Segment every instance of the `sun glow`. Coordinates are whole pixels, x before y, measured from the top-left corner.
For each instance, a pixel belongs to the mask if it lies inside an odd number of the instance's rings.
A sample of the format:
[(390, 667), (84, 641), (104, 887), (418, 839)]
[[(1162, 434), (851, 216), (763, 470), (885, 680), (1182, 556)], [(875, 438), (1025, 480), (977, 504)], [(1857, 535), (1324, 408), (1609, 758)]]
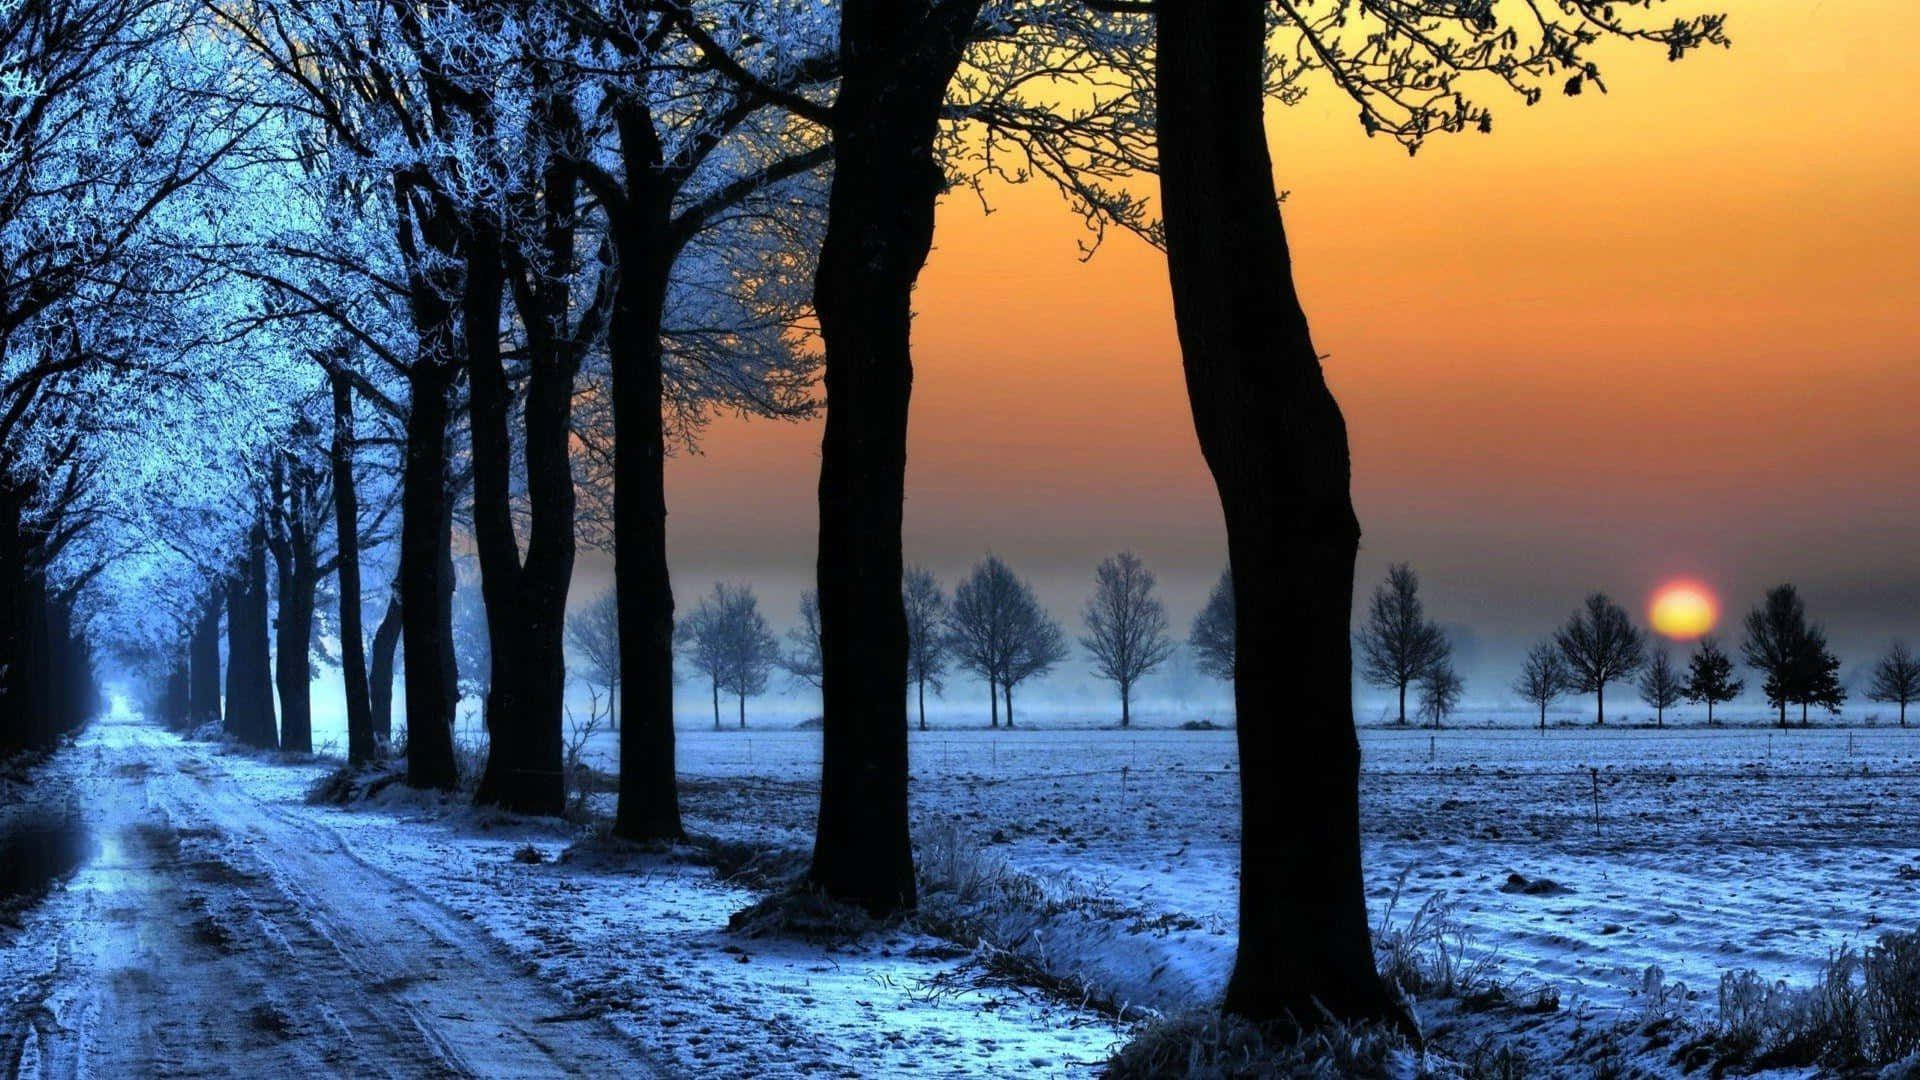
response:
[(1699, 582), (1688, 580), (1676, 580), (1664, 584), (1655, 591), (1650, 602), (1649, 619), (1655, 630), (1668, 637), (1678, 639), (1694, 639), (1712, 629), (1719, 616), (1718, 602), (1711, 590)]

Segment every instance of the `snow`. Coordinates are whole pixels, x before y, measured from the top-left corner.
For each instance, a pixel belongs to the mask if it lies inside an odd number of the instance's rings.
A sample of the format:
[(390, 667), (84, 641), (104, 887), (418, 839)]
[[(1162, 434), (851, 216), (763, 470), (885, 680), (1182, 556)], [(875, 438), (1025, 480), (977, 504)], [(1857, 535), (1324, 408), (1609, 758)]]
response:
[[(396, 785), (352, 809), (306, 805), (304, 793), (332, 764), (225, 752), (123, 718), (94, 726), (0, 817), (4, 827), (35, 806), (82, 814), (100, 849), (93, 861), (1, 935), (0, 977), (13, 995), (0, 1034), (56, 1072), (69, 1061), (124, 1065), (127, 1046), (152, 1044), (157, 1058), (214, 1040), (293, 1068), (334, 1069), (379, 1058), (489, 1070), (523, 1053), (560, 1071), (618, 1057), (622, 1073), (1087, 1075), (1132, 1030), (1130, 1023), (988, 975), (968, 950), (903, 925), (835, 945), (734, 935), (726, 921), (758, 897), (688, 849), (647, 854), (596, 840), (567, 822), (518, 820)], [(1366, 856), (1374, 921), (1398, 924), (1432, 896), (1444, 899), (1470, 948), (1520, 986), (1552, 985), (1565, 1007), (1525, 1025), (1535, 1046), (1573, 1044), (1646, 1019), (1645, 969), (1663, 969), (1667, 1009), (1709, 1022), (1719, 973), (1742, 966), (1801, 985), (1833, 948), (1920, 925), (1920, 844), (1910, 820), (1920, 784), (1920, 730), (1417, 730), (1363, 729)], [(1045, 970), (1075, 978), (1133, 1018), (1206, 1004), (1219, 994), (1234, 955), (1238, 779), (1231, 731), (945, 730), (912, 734), (914, 828), (923, 865), (948, 855), (1028, 883), (1044, 914), (1008, 908), (993, 929)], [(682, 731), (682, 789), (690, 830), (724, 840), (803, 853), (811, 843), (818, 731)], [(1491, 1023), (1434, 1002), (1420, 1009), (1428, 1028)], [(341, 1027), (371, 1031), (316, 1058), (322, 1033)], [(160, 1011), (141, 988), (158, 978), (172, 995)], [(478, 1031), (497, 1055), (472, 1057)]]

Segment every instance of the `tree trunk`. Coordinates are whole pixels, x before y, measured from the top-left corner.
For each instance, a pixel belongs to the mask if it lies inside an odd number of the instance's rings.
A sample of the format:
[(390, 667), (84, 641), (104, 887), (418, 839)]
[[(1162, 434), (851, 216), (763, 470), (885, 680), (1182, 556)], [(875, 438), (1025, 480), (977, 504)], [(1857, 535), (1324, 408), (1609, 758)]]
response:
[(1544, 733), (1546, 729), (1546, 707), (1544, 703), (1540, 706), (1539, 719), (1539, 730)]
[(743, 730), (746, 728), (746, 724), (744, 704), (745, 700), (745, 694), (738, 695), (738, 727)]
[(999, 728), (999, 688), (996, 680), (989, 676), (988, 680), (990, 704), (990, 728), (995, 729)]
[(712, 681), (712, 699), (714, 719), (714, 729), (716, 732), (722, 730), (722, 727), (719, 708), (719, 688), (717, 679)]
[(1315, 1027), (1325, 1020), (1388, 1020), (1412, 1031), (1407, 1014), (1376, 973), (1364, 894), (1358, 808), (1359, 751), (1352, 712), (1350, 628), (1354, 566), (1360, 532), (1350, 499), (1350, 462), (1343, 416), (1326, 385), (1297, 296), (1262, 127), (1265, 0), (1193, 0), (1158, 6), (1157, 91), (1163, 209), (1175, 315), (1197, 435), (1222, 498), (1235, 600), (1239, 663), (1235, 685), (1243, 818), (1239, 949), (1223, 1008), (1252, 1020)]
[(318, 575), (313, 527), (317, 524), (323, 473), (285, 457), (276, 462), (273, 486), (278, 527), (270, 532), (268, 545), (274, 561), (279, 604), (274, 627), (275, 649), (275, 679), (281, 706), (281, 749), (295, 753), (312, 753), (311, 688), (311, 637)]
[(189, 696), (187, 720), (188, 731), (209, 723), (219, 725), (222, 718), (220, 632), (224, 595), (223, 585), (217, 581), (211, 583), (192, 631), (189, 646)]
[(1006, 727), (1010, 729), (1014, 727), (1013, 684), (1010, 682), (1002, 684), (1005, 703), (1005, 719)]
[(1401, 725), (1406, 725), (1406, 693), (1407, 685), (1403, 680), (1398, 687), (1398, 718), (1397, 723)]
[(374, 633), (369, 669), (369, 691), (373, 737), (379, 745), (386, 746), (392, 743), (392, 709), (396, 652), (401, 638), (402, 622), (402, 606), (397, 587), (391, 596), (386, 610)]
[(1123, 682), (1120, 687), (1120, 692), (1122, 703), (1122, 716), (1121, 725), (1122, 729), (1130, 728), (1130, 686)]
[(403, 475), (400, 565), (398, 575), (407, 676), (404, 683), (407, 724), (407, 783), (413, 787), (451, 790), (459, 784), (451, 731), (455, 701), (447, 682), (447, 655), (450, 649), (450, 597), (443, 588), (443, 564), (450, 559), (451, 522), (446, 477), (446, 435), (453, 371), (448, 365), (431, 358), (432, 348), (422, 347), (429, 355), (417, 360), (408, 373), (411, 394)]
[(1604, 725), (1604, 693), (1605, 683), (1601, 681), (1596, 690), (1596, 726), (1600, 726)]
[(359, 548), (357, 487), (353, 468), (354, 420), (351, 386), (344, 372), (331, 372), (330, 381), (333, 414), (333, 435), (330, 449), (336, 529), (339, 629), (350, 764), (358, 766), (371, 761), (377, 753), (362, 620), (361, 571)]
[(900, 585), (903, 567), (901, 539), (911, 372), (911, 293), (931, 247), (936, 203), (946, 183), (933, 149), (947, 87), (959, 62), (981, 0), (859, 2), (842, 6), (839, 46), (842, 78), (834, 111), (835, 166), (813, 295), (823, 338), (826, 417), (821, 450), (817, 573), (822, 649), (823, 753), (820, 811), (810, 879), (828, 895), (881, 914), (912, 908), (918, 901), (908, 825), (905, 690), (908, 633)]
[(666, 454), (664, 355), (661, 336), (672, 251), (662, 239), (668, 228), (670, 205), (653, 169), (645, 118), (624, 112), (620, 118), (629, 200), (625, 213), (609, 223), (620, 273), (608, 327), (614, 423), (614, 504), (615, 570), (620, 652), (620, 711), (626, 719), (620, 731), (620, 771), (615, 834), (636, 841), (676, 841), (684, 838), (677, 788), (673, 710), (673, 651), (674, 605), (666, 546), (665, 458)]
[(281, 748), (292, 753), (312, 753), (311, 698), (311, 631), (315, 605), (316, 580), (312, 565), (312, 552), (296, 554), (294, 567), (280, 578), (280, 600), (275, 630), (275, 680), (280, 697), (281, 715)]
[(249, 532), (246, 551), (229, 588), (228, 649), (226, 731), (246, 745), (270, 750), (279, 746), (275, 715), (269, 641), (269, 602), (266, 569), (266, 529), (263, 518), (258, 515)]
[[(575, 357), (567, 336), (568, 290), (533, 271), (520, 311), (529, 353), (529, 377), (522, 411), (530, 526), (524, 562), (520, 554), (511, 508), (513, 398), (500, 350), (501, 293), (504, 284), (499, 235), (481, 227), (469, 245), (466, 315), (474, 484), (474, 532), (479, 553), (490, 643), (490, 674), (486, 708), (490, 747), (475, 801), (527, 814), (558, 815), (565, 811), (564, 742), (564, 624), (566, 599), (575, 557), (573, 476), (568, 458)], [(547, 205), (570, 208), (575, 201), (570, 184), (548, 191)], [(570, 228), (557, 255), (558, 260), (571, 256)]]
[(925, 714), (925, 688), (926, 680), (922, 677), (918, 682), (918, 711), (919, 729), (924, 732), (928, 730)]

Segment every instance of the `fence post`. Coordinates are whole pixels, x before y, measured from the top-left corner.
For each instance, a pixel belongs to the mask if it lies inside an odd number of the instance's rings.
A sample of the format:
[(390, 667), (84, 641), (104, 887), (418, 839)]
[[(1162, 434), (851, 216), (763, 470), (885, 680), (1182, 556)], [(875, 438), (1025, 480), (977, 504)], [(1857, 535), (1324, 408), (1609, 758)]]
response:
[(1592, 789), (1592, 799), (1594, 823), (1597, 828), (1601, 823), (1600, 806), (1598, 782), (1598, 769), (1594, 767), (1589, 767)]

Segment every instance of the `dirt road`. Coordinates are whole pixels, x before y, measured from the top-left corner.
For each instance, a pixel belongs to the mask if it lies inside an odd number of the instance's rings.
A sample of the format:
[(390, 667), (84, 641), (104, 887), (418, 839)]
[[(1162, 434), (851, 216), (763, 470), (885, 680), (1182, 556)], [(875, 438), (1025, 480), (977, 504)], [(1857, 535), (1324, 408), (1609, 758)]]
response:
[(7, 1077), (158, 1076), (650, 1076), (643, 1050), (600, 1020), (578, 1017), (471, 924), (407, 883), (361, 861), (330, 829), (254, 798), (226, 777), (217, 755), (123, 716), (99, 721), (44, 768), (15, 805), (0, 808), (0, 858), (8, 858), (14, 925), (0, 924), (0, 1073)]

